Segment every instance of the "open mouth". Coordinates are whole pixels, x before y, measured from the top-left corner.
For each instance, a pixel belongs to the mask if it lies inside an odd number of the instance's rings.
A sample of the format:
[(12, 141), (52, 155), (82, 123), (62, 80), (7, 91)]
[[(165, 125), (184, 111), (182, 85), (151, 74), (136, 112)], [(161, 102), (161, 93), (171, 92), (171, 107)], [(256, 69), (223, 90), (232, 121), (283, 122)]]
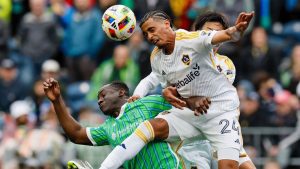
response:
[(159, 40), (155, 40), (151, 42), (154, 44), (155, 46)]

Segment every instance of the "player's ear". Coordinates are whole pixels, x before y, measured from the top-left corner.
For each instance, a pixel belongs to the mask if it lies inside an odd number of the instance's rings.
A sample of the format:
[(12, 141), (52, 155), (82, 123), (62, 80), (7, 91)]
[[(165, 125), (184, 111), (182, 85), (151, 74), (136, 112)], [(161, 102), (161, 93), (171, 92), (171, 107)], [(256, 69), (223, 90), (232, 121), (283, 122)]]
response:
[(164, 20), (164, 25), (167, 27), (171, 27), (171, 24), (169, 20)]
[(125, 90), (124, 89), (120, 89), (119, 92), (119, 97), (121, 97), (125, 95)]

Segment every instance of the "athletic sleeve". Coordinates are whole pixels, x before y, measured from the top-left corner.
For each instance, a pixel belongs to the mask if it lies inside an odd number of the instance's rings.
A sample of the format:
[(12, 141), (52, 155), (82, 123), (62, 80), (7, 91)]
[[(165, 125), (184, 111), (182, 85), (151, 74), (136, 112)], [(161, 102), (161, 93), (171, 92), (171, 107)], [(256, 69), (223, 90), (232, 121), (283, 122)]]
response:
[(158, 86), (160, 82), (159, 83), (159, 78), (157, 77), (155, 73), (151, 72), (148, 76), (141, 80), (139, 84), (137, 86), (135, 90), (133, 95), (140, 95), (138, 96), (142, 97), (146, 96), (149, 92), (149, 91), (153, 89), (157, 86)]
[(157, 56), (159, 55), (160, 51), (157, 47), (155, 47), (152, 52), (150, 57), (152, 72), (150, 73), (154, 75), (152, 76), (155, 76), (155, 79), (160, 83), (163, 88), (167, 87), (168, 86), (167, 82), (163, 76), (162, 75), (161, 66), (159, 62), (160, 62), (160, 61)]
[(187, 45), (199, 52), (203, 52), (201, 51), (206, 49), (209, 50), (210, 50), (215, 46), (211, 44), (212, 39), (216, 33), (218, 31), (210, 31), (204, 30), (191, 32), (183, 30), (179, 30), (181, 31), (176, 32), (176, 39), (177, 41), (181, 41), (185, 44), (189, 44)]
[(108, 139), (105, 129), (105, 123), (103, 124), (98, 127), (88, 127), (86, 128), (86, 132), (88, 136), (88, 137), (94, 146), (110, 145), (109, 144)]
[(158, 95), (152, 95), (145, 97), (139, 100), (142, 103), (148, 108), (151, 112), (152, 113), (156, 116), (157, 115), (161, 112), (162, 112), (166, 110), (170, 110), (172, 107), (172, 105), (165, 100), (162, 96)]

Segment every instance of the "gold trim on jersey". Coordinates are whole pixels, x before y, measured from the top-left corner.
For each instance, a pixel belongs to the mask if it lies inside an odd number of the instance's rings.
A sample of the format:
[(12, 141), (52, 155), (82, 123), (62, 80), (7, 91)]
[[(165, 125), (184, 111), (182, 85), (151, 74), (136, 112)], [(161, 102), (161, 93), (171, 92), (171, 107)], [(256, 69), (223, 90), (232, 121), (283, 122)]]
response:
[(216, 56), (218, 57), (216, 58), (223, 59), (225, 64), (226, 64), (228, 69), (231, 70), (235, 69), (235, 67), (232, 61), (229, 57), (222, 55), (221, 55), (217, 53)]
[(216, 65), (213, 59), (213, 57), (211, 53), (209, 53), (210, 59), (214, 68), (216, 68)]
[(152, 61), (156, 55), (159, 51), (159, 49), (160, 48), (156, 47), (152, 50), (150, 57), (150, 58), (151, 63)]
[(178, 40), (189, 39), (194, 39), (199, 37), (199, 32), (176, 32), (176, 38), (174, 39)]

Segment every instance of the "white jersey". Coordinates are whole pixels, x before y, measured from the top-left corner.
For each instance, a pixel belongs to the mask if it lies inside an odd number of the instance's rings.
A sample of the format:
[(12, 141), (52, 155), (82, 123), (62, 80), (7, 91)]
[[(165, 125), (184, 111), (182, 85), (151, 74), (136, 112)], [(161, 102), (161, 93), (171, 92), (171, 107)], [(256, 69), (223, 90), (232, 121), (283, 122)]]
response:
[(216, 56), (214, 56), (213, 45), (211, 45), (211, 41), (216, 31), (204, 31), (190, 32), (180, 29), (176, 31), (176, 37), (174, 51), (169, 55), (164, 54), (162, 50), (155, 47), (151, 55), (151, 60), (152, 72), (158, 77), (161, 84), (164, 87), (171, 85), (175, 85), (178, 91), (181, 96), (187, 98), (191, 96), (203, 96), (210, 97), (212, 101), (208, 114), (211, 113), (217, 113), (217, 114), (237, 109), (239, 105), (238, 96), (236, 90), (223, 74), (220, 73), (216, 68)]
[(216, 58), (216, 69), (221, 73), (223, 73), (230, 82), (232, 85), (235, 79), (236, 73), (236, 69), (231, 59), (226, 56), (218, 54), (218, 53), (215, 54)]

